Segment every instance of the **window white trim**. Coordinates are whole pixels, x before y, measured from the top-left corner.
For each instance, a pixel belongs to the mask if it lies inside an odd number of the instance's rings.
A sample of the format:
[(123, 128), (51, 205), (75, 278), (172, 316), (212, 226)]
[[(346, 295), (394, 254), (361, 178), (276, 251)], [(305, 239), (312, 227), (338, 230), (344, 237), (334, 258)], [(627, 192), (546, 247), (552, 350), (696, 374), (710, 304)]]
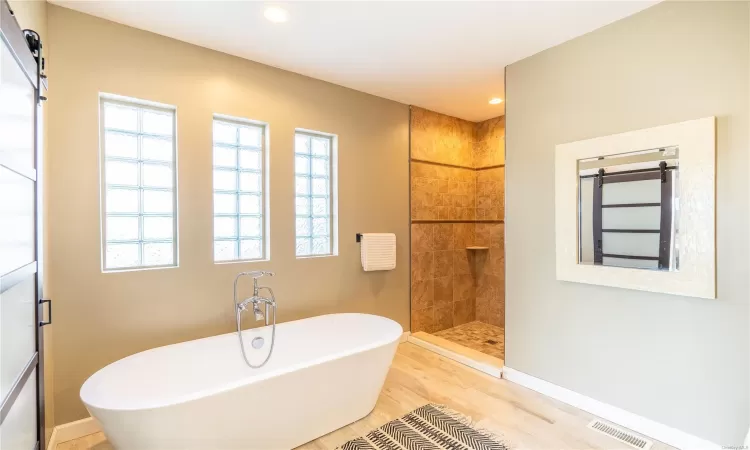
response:
[[(337, 168), (338, 137), (332, 134), (297, 128), (295, 132), (294, 151), (295, 164), (294, 168), (295, 180), (295, 253), (296, 259), (314, 258), (334, 256), (338, 254), (338, 172)], [(328, 237), (328, 247), (326, 252), (314, 253), (314, 239), (325, 239), (326, 235), (317, 235), (314, 231), (314, 219), (327, 219)], [(328, 156), (315, 154), (312, 148), (313, 139), (322, 139), (328, 141)], [(327, 215), (314, 215), (314, 199), (320, 199), (327, 198)], [(327, 191), (325, 195), (313, 193), (313, 179), (327, 179)], [(327, 160), (327, 176), (315, 175), (312, 168), (313, 161), (320, 161)], [(308, 174), (298, 173), (297, 158), (306, 156), (309, 160), (309, 170)], [(298, 220), (308, 219), (309, 233), (305, 235), (299, 235), (297, 224)], [(308, 178), (307, 194), (298, 193), (298, 178)], [(297, 147), (298, 138), (307, 139), (308, 152), (301, 152)], [(307, 199), (307, 213), (300, 213), (298, 199)], [(307, 240), (309, 244), (309, 251), (300, 250), (301, 240)]]
[[(232, 170), (236, 174), (235, 189), (217, 189), (214, 179), (212, 190), (212, 238), (213, 258), (214, 264), (224, 264), (266, 261), (270, 259), (268, 180), (268, 124), (263, 122), (219, 114), (214, 114), (212, 122), (212, 180), (216, 177), (216, 170), (227, 172)], [(226, 143), (218, 142), (215, 131), (216, 123), (238, 127), (234, 143)], [(260, 237), (243, 236), (241, 230), (242, 218), (251, 219), (257, 217), (260, 221)], [(234, 236), (216, 236), (216, 218), (232, 218), (235, 222)], [(259, 186), (260, 192), (243, 191), (241, 185), (241, 173), (260, 174)], [(216, 195), (235, 195), (235, 205), (234, 212), (217, 213)], [(242, 151), (258, 152), (260, 158), (258, 164), (259, 169), (242, 168), (241, 155)], [(216, 147), (235, 151), (233, 164), (216, 166)], [(242, 144), (240, 134), (241, 128), (260, 130), (260, 137), (257, 145)], [(234, 257), (217, 259), (216, 246), (218, 242), (234, 243)], [(258, 257), (243, 257), (242, 246), (243, 241), (259, 241), (260, 253)], [(257, 213), (242, 212), (241, 204), (243, 196), (259, 198), (259, 208)]]
[[(100, 165), (99, 169), (100, 189), (101, 267), (103, 272), (114, 272), (179, 267), (178, 239), (177, 164), (176, 107), (108, 94), (100, 94), (99, 101), (100, 145)], [(137, 128), (133, 130), (106, 128), (105, 109), (107, 105), (123, 106), (137, 110)], [(107, 161), (137, 164), (137, 184), (120, 185), (108, 183), (107, 176)], [(138, 245), (138, 264), (108, 267), (107, 262), (107, 245)], [(108, 239), (108, 223), (109, 218), (137, 219), (137, 238), (121, 239)], [(169, 135), (143, 132), (143, 112), (165, 113), (171, 116), (172, 127)], [(136, 139), (137, 150), (135, 155), (128, 156), (108, 154), (106, 142), (107, 132)], [(137, 191), (137, 209), (131, 212), (110, 211), (107, 201), (109, 190), (120, 192)], [(144, 245), (168, 243), (172, 245), (172, 264), (144, 264)], [(167, 135), (171, 143), (170, 161), (147, 158), (143, 157), (143, 137), (158, 140), (166, 140)], [(147, 213), (144, 208), (144, 194), (146, 192), (169, 192), (171, 199), (171, 212)], [(169, 167), (171, 171), (171, 187), (144, 186), (143, 174), (145, 166), (152, 167)], [(170, 218), (172, 222), (172, 233), (170, 238), (145, 238), (144, 233), (144, 224), (146, 219)]]

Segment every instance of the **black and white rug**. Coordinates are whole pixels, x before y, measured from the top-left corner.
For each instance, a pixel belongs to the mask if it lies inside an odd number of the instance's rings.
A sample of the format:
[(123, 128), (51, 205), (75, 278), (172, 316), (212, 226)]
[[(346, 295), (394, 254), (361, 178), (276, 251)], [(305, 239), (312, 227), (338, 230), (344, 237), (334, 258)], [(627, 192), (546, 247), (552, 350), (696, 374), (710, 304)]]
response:
[(440, 405), (428, 404), (417, 409), (372, 431), (366, 435), (349, 441), (338, 448), (338, 450), (438, 450), (444, 449), (455, 450), (509, 450), (510, 446), (500, 437), (488, 431), (476, 428), (472, 424), (471, 419), (459, 413)]

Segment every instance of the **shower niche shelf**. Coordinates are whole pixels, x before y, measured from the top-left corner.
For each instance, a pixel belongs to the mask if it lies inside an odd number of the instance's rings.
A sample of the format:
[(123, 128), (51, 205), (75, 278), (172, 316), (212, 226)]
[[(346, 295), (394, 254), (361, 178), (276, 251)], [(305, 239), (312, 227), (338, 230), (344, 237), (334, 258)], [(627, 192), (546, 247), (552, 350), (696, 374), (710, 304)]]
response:
[(485, 250), (489, 250), (489, 247), (485, 246), (469, 246), (465, 248), (467, 249), (465, 250), (474, 250), (478, 251)]

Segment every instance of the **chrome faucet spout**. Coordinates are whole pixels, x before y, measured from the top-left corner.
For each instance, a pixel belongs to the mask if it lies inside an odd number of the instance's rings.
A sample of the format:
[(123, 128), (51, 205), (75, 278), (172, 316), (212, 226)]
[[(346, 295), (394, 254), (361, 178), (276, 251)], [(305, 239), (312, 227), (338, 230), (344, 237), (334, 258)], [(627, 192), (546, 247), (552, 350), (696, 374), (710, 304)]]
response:
[(259, 296), (253, 296), (248, 298), (237, 304), (237, 309), (240, 311), (246, 311), (251, 304), (252, 306), (253, 312), (256, 320), (262, 320), (265, 318), (265, 314), (261, 309), (261, 304), (265, 308), (274, 301), (273, 300), (265, 297)]

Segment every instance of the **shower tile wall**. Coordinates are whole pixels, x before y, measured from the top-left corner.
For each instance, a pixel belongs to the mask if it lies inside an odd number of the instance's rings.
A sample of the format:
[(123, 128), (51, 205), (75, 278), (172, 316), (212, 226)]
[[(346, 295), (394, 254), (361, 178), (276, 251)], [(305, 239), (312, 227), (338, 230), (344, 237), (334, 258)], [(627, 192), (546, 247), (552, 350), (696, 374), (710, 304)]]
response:
[[(504, 159), (504, 144), (505, 120), (504, 116), (476, 124), (474, 155), (477, 169), (476, 196), (476, 219), (481, 220), (503, 220), (505, 216), (504, 199), (505, 174)], [(488, 251), (477, 252), (476, 266), (477, 297), (476, 302), (476, 317), (478, 321), (504, 327), (505, 305), (504, 223), (476, 223), (477, 245), (490, 247)]]
[(474, 153), (473, 149), (474, 131), (474, 123), (416, 107), (411, 107), (411, 158), (446, 164), (461, 166), (470, 168), (474, 168)]
[(474, 245), (475, 231), (473, 223), (446, 223), (430, 224), (414, 223), (412, 227), (412, 331), (424, 331), (433, 332), (476, 320), (476, 281), (474, 252), (465, 250), (467, 246)]
[(487, 246), (490, 250), (476, 251), (475, 269), (476, 279), (476, 320), (504, 328), (505, 308), (505, 288), (504, 233), (504, 224), (500, 223), (487, 224), (479, 223), (476, 226), (476, 243), (480, 246)]
[(475, 141), (473, 149), (473, 159), (475, 168), (480, 168), (504, 164), (504, 153), (505, 115), (474, 124), (474, 137)]
[[(504, 214), (502, 205), (503, 169), (497, 166), (503, 164), (503, 131), (504, 118), (496, 118), (477, 124), (414, 107), (412, 111), (411, 134), (412, 161), (411, 166), (412, 272), (412, 331), (434, 332), (477, 320), (495, 324), (501, 323), (504, 316), (502, 289), (504, 282), (501, 273), (503, 265), (497, 265), (497, 257), (502, 254), (502, 224), (478, 224), (479, 215), (486, 219), (501, 220)], [(487, 244), (481, 244), (477, 239), (478, 225), (491, 225), (486, 231), (495, 230), (496, 241), (487, 240)], [(466, 250), (469, 245), (496, 245), (488, 251)], [(495, 166), (487, 170), (476, 169)]]
[(495, 168), (477, 170), (476, 174), (477, 178), (476, 183), (476, 219), (481, 220), (503, 220), (504, 216), (504, 191), (505, 167), (497, 167)]
[(417, 162), (412, 162), (411, 169), (411, 220), (472, 220), (476, 218), (476, 188), (477, 172), (471, 169), (449, 167)]

